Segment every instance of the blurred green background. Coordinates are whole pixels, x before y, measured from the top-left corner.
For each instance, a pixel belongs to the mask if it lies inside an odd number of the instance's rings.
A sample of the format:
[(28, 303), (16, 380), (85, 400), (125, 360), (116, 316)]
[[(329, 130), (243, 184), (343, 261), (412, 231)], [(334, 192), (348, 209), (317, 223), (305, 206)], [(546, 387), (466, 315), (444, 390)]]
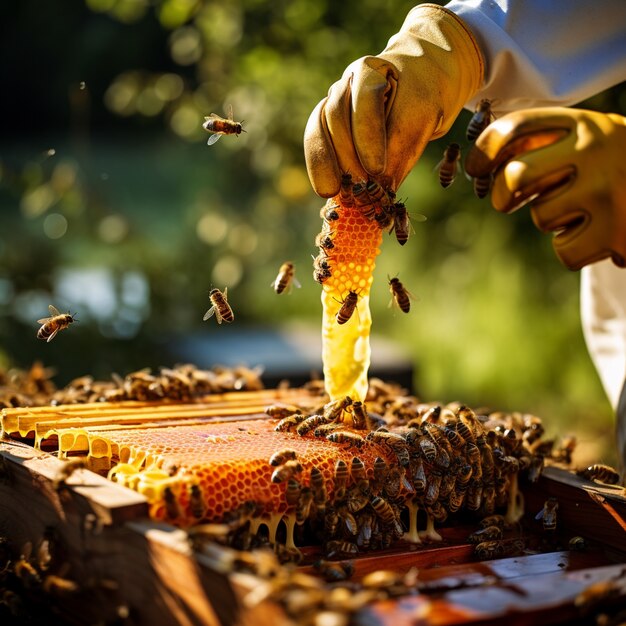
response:
[[(27, 366), (36, 358), (57, 369), (57, 385), (86, 372), (102, 378), (147, 366), (170, 365), (172, 342), (198, 336), (209, 345), (219, 335), (233, 335), (247, 328), (287, 327), (320, 330), (320, 289), (310, 275), (321, 202), (311, 191), (304, 167), (301, 136), (310, 111), (352, 59), (380, 51), (413, 5), (412, 1), (250, 0), (22, 0), (3, 5), (0, 76), (4, 112), (0, 120), (0, 365)], [(526, 211), (503, 217), (473, 196), (471, 185), (463, 176), (443, 191), (433, 170), (449, 140), (462, 143), (470, 113), (463, 112), (448, 137), (432, 143), (399, 192), (411, 212), (427, 216), (403, 249), (386, 236), (372, 293), (374, 333), (403, 345), (415, 366), (415, 387), (424, 399), (454, 400), (541, 415), (553, 434), (577, 433), (590, 458), (613, 461), (611, 412), (583, 343), (578, 310), (579, 274), (566, 271), (554, 256), (549, 238), (536, 232)], [(78, 312), (80, 322), (48, 345), (35, 339), (37, 318), (46, 316), (48, 304)], [(210, 111), (225, 115), (229, 104), (248, 132), (207, 147), (201, 121)], [(210, 286), (227, 287), (238, 320), (230, 327), (201, 322)], [(407, 316), (388, 309), (387, 276), (397, 275), (419, 300)], [(269, 287), (282, 260), (294, 259), (303, 288), (279, 299)], [(582, 105), (600, 110), (618, 111), (626, 92), (619, 86)]]

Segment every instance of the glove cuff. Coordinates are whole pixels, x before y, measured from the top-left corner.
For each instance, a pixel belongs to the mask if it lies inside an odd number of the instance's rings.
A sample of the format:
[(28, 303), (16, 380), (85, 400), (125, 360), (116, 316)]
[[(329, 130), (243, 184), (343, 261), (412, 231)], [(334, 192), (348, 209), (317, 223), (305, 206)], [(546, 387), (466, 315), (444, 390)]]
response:
[(436, 139), (446, 133), (467, 101), (476, 93), (482, 84), (484, 76), (484, 62), (478, 43), (467, 25), (455, 14), (446, 8), (433, 4), (420, 4), (409, 12), (399, 32), (390, 39), (388, 45), (381, 56), (398, 52), (402, 53), (406, 46), (406, 38), (412, 41), (410, 54), (420, 56), (427, 54), (430, 59), (438, 64), (444, 78), (438, 81), (441, 89), (442, 121), (431, 139)]

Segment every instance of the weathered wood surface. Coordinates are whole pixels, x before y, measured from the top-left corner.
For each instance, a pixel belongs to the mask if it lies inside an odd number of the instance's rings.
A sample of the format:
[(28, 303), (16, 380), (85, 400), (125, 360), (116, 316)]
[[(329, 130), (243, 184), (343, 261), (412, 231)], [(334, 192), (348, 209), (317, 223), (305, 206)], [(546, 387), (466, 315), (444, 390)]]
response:
[[(67, 577), (80, 583), (81, 590), (70, 598), (52, 598), (52, 609), (73, 625), (115, 620), (124, 609), (139, 623), (220, 626), (281, 626), (288, 621), (279, 605), (267, 601), (253, 607), (242, 607), (243, 598), (260, 583), (254, 576), (232, 572), (220, 562), (218, 545), (210, 555), (192, 552), (183, 531), (148, 521), (145, 498), (86, 470), (77, 470), (67, 481), (69, 487), (55, 490), (54, 483), (63, 462), (48, 454), (16, 442), (4, 441), (0, 443), (0, 534), (7, 536), (18, 553), (28, 541), (37, 550), (46, 528), (54, 528), (70, 568)], [(577, 595), (594, 581), (612, 579), (622, 574), (626, 561), (626, 501), (622, 489), (592, 483), (562, 470), (550, 467), (536, 485), (523, 485), (528, 516), (526, 532), (542, 536), (541, 523), (532, 519), (549, 495), (559, 500), (556, 544), (566, 548), (568, 538), (578, 534), (594, 540), (592, 549), (581, 553), (562, 550), (477, 562), (466, 539), (472, 524), (441, 529), (444, 544), (400, 545), (391, 551), (355, 558), (355, 583), (374, 570), (389, 569), (403, 574), (415, 567), (419, 570), (416, 595), (379, 602), (361, 611), (359, 617), (382, 626), (489, 623), (507, 625), (568, 623), (581, 617), (573, 602)], [(309, 565), (303, 571), (314, 571)]]

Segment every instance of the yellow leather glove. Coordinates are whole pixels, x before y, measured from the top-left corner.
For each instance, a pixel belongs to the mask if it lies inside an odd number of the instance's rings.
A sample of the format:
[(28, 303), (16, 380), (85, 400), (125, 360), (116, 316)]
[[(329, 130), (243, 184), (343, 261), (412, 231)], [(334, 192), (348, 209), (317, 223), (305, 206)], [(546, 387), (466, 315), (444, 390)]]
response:
[(428, 141), (438, 138), (447, 132), (463, 106), (480, 87), (483, 76), (483, 61), (477, 44), (469, 30), (455, 14), (437, 5), (421, 4), (410, 11), (399, 33), (392, 37), (384, 51), (379, 56), (366, 56), (349, 65), (340, 80), (331, 86), (328, 95), (312, 112), (305, 130), (304, 143), (307, 168), (314, 189), (321, 197), (331, 197), (339, 191), (341, 172), (349, 172), (355, 180), (373, 178), (386, 188), (397, 189), (422, 153)]
[(557, 255), (568, 268), (576, 270), (588, 264), (609, 257), (620, 267), (626, 266), (626, 167), (624, 157), (626, 146), (626, 119), (618, 115), (558, 107), (523, 110), (508, 114), (492, 123), (480, 136), (466, 159), (465, 168), (468, 174), (475, 177), (495, 173), (491, 199), (495, 210), (509, 213), (532, 201), (531, 215), (535, 224), (542, 232), (554, 232), (553, 244)]

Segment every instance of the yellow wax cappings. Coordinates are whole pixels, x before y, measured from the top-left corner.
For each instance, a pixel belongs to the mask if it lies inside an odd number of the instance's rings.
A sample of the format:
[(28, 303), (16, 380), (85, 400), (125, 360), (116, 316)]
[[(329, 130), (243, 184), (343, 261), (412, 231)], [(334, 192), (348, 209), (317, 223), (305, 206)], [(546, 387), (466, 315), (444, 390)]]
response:
[[(333, 248), (327, 251), (331, 275), (323, 282), (322, 301), (323, 311), (322, 334), (322, 357), (326, 389), (332, 400), (348, 395), (354, 400), (364, 400), (367, 393), (368, 383), (367, 376), (371, 354), (369, 338), (372, 321), (369, 306), (369, 294), (372, 282), (376, 256), (379, 254), (383, 231), (375, 220), (368, 220), (358, 208), (343, 206), (338, 196), (328, 201), (327, 206), (337, 206), (338, 219), (331, 221), (325, 220), (325, 230), (333, 241)], [(350, 291), (358, 294), (357, 305), (349, 320), (343, 324), (338, 324), (337, 315)]]

